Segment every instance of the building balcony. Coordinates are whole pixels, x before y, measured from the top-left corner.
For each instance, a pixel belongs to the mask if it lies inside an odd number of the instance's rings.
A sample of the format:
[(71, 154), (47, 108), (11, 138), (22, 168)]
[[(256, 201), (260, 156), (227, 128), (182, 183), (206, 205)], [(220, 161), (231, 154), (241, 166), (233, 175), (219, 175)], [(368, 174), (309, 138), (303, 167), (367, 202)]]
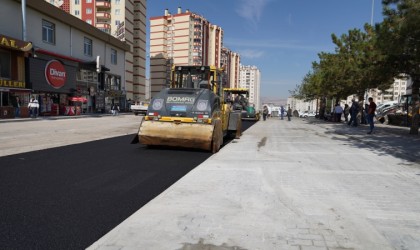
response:
[(96, 23), (96, 28), (101, 29), (109, 29), (109, 30), (111, 29), (111, 25), (107, 23)]
[(96, 1), (96, 7), (100, 8), (109, 9), (111, 8), (111, 3), (108, 1), (102, 1), (98, 0), (100, 1)]
[(97, 12), (96, 14), (96, 18), (99, 20), (110, 20), (111, 18), (111, 14), (108, 12)]

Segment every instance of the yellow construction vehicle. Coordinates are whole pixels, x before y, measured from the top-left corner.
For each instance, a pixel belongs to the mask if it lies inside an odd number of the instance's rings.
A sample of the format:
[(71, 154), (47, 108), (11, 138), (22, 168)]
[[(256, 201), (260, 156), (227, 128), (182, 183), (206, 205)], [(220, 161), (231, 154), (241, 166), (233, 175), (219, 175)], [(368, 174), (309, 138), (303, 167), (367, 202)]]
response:
[(173, 66), (171, 77), (170, 87), (164, 89), (152, 98), (146, 114), (140, 125), (139, 130), (133, 143), (140, 143), (146, 145), (155, 145), (194, 148), (212, 151), (214, 153), (218, 152), (221, 146), (225, 137), (231, 135), (239, 138), (241, 131), (241, 116), (236, 113), (231, 112), (230, 105), (226, 104), (223, 95), (224, 71), (213, 66)]
[(255, 109), (255, 105), (253, 103), (249, 103), (249, 89), (245, 88), (224, 88), (224, 95), (227, 100), (225, 101), (231, 103), (232, 108), (233, 112), (239, 112), (241, 115), (241, 119), (244, 120), (249, 120), (258, 121), (260, 118), (260, 112)]

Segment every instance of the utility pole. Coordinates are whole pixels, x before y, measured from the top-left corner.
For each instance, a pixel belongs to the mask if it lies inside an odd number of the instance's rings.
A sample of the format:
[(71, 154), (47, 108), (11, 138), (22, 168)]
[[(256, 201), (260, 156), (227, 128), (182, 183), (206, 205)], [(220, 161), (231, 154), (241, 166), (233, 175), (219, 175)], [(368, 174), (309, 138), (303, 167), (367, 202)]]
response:
[(370, 25), (373, 26), (373, 22), (374, 10), (374, 0), (372, 0), (372, 4), (371, 17), (371, 21)]
[(25, 41), (26, 41), (26, 0), (22, 0), (21, 2), (22, 18), (22, 40)]

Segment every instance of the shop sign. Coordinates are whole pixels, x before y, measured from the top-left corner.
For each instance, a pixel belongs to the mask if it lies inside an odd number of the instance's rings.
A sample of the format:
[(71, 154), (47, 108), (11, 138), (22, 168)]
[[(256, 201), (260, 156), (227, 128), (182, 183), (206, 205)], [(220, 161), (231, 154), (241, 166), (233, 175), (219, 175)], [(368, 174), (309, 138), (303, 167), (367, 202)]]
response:
[(45, 77), (49, 85), (56, 89), (58, 89), (64, 86), (66, 81), (66, 72), (65, 68), (63, 64), (56, 60), (52, 60), (47, 63), (47, 64), (45, 68)]
[(0, 87), (17, 88), (23, 88), (24, 90), (25, 86), (25, 82), (9, 80), (0, 79)]
[(121, 97), (123, 94), (124, 93), (120, 90), (110, 90), (107, 92), (107, 96), (110, 97)]
[(7, 36), (3, 35), (0, 34), (0, 46), (5, 47), (12, 49), (24, 51), (28, 51), (32, 49), (32, 44), (31, 42), (27, 42), (11, 38)]

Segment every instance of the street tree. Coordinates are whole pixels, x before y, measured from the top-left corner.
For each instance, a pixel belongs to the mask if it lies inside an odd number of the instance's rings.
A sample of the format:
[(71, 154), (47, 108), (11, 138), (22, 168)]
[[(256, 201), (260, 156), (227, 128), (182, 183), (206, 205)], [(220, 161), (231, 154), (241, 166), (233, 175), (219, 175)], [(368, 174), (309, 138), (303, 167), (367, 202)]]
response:
[(376, 44), (384, 58), (380, 63), (382, 72), (391, 78), (405, 76), (409, 76), (412, 81), (412, 108), (411, 110), (412, 118), (410, 134), (418, 134), (419, 122), (419, 99), (420, 77), (420, 0), (382, 0), (384, 19), (382, 23), (376, 25), (375, 29), (377, 36)]

